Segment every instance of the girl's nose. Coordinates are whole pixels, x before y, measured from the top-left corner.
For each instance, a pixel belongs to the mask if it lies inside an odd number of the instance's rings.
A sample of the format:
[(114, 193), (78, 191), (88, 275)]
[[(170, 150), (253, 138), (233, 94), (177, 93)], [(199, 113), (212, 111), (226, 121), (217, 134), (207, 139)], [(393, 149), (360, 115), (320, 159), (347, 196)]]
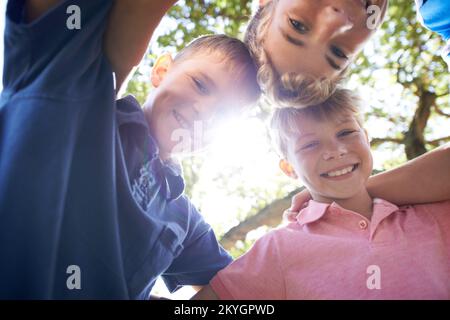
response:
[(315, 34), (316, 41), (322, 43), (326, 43), (335, 37), (353, 28), (353, 23), (347, 13), (341, 8), (335, 5), (331, 5), (324, 8), (319, 14), (317, 26)]

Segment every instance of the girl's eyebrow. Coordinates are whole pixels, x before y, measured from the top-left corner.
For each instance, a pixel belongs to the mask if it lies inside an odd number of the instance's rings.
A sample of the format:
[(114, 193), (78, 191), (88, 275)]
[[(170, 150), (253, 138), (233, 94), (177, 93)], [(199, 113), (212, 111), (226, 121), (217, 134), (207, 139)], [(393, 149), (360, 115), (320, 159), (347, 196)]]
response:
[(299, 39), (292, 37), (284, 30), (283, 30), (281, 26), (279, 26), (279, 31), (285, 40), (292, 44), (296, 46), (305, 47), (307, 47), (306, 46), (305, 42)]
[(334, 60), (333, 60), (327, 55), (325, 55), (325, 58), (329, 65), (334, 69), (338, 71), (341, 71), (342, 69), (339, 65), (334, 62)]
[[(305, 48), (307, 47), (304, 41), (293, 37), (291, 36), (280, 27), (279, 26), (279, 30), (284, 39), (290, 43), (298, 47), (302, 47)], [(342, 69), (337, 63), (326, 54), (325, 55), (325, 59), (328, 63), (334, 70), (341, 71)]]

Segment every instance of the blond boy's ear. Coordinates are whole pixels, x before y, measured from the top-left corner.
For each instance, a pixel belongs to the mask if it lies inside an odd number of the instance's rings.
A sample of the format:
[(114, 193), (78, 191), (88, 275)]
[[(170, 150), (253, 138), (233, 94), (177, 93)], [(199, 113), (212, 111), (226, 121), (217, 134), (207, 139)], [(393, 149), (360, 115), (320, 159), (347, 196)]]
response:
[(151, 82), (154, 87), (159, 87), (159, 86), (167, 73), (171, 67), (173, 63), (173, 60), (171, 55), (167, 53), (162, 55), (156, 60), (156, 61), (152, 69), (151, 78)]
[(273, 1), (271, 0), (259, 0), (259, 6), (261, 7), (265, 5), (270, 1)]
[(298, 177), (295, 172), (294, 169), (289, 162), (285, 159), (281, 159), (279, 163), (279, 166), (282, 171), (288, 176), (294, 179), (297, 179)]
[(364, 128), (363, 130), (364, 130), (366, 137), (366, 141), (370, 146), (370, 139), (368, 131)]

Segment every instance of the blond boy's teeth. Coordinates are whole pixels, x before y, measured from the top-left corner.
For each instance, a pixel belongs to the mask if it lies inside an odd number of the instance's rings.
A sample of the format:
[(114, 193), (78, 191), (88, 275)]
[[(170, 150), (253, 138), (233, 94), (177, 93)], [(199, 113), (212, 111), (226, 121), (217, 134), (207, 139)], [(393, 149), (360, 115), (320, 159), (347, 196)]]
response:
[(354, 170), (355, 165), (352, 165), (340, 170), (333, 171), (326, 173), (325, 172), (325, 176), (334, 177), (340, 176), (346, 174)]

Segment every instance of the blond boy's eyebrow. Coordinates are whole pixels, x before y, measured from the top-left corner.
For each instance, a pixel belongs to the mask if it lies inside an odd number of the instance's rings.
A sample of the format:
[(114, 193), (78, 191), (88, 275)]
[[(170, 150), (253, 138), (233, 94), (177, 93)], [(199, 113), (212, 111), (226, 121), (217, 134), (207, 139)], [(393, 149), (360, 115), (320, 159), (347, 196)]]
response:
[(302, 139), (308, 138), (308, 137), (316, 135), (313, 133), (307, 133), (305, 134), (297, 133), (296, 137), (296, 141), (300, 141)]
[[(285, 39), (285, 40), (294, 45), (300, 47), (306, 47), (306, 46), (305, 42), (299, 39), (292, 37), (280, 27), (279, 26), (279, 30), (282, 35)], [(327, 55), (325, 55), (325, 59), (328, 63), (334, 70), (338, 70), (339, 71), (343, 69), (339, 66), (339, 65), (335, 63), (333, 59), (332, 59)]]
[(345, 124), (351, 122), (353, 122), (354, 119), (351, 117), (346, 117), (342, 118), (341, 122), (340, 120), (338, 124), (340, 125)]

